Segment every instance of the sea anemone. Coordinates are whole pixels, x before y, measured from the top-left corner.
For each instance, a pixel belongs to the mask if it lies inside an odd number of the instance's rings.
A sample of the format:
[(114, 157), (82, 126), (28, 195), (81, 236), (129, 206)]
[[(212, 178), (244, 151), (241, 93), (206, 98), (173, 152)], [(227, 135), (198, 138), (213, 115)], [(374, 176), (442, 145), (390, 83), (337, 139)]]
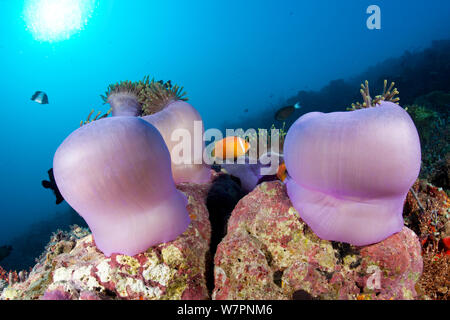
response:
[[(386, 101), (378, 96), (375, 105), (368, 93), (367, 83), (363, 91), (366, 106), (351, 112), (335, 112), (326, 114), (318, 112), (308, 113), (299, 118), (288, 131), (284, 147), (284, 157), (289, 177), (286, 182), (289, 197), (302, 218), (321, 239), (345, 242), (355, 245), (366, 245), (378, 242), (401, 230), (403, 226), (402, 210), (404, 201), (409, 190), (417, 178), (420, 170), (421, 157), (419, 137), (413, 122), (406, 111), (395, 103)], [(391, 93), (384, 98), (391, 99)]]
[[(204, 147), (203, 136), (204, 128), (200, 114), (188, 103), (182, 88), (177, 85), (172, 85), (170, 81), (166, 82), (151, 80), (147, 76), (143, 80), (136, 82), (125, 81), (117, 84), (110, 85), (103, 100), (111, 105), (112, 116), (139, 116), (156, 127), (160, 132), (171, 153), (173, 177), (176, 183), (186, 182), (206, 183), (210, 178), (210, 169), (203, 162), (203, 153)], [(190, 135), (186, 152), (190, 152), (191, 158), (181, 163), (175, 160), (179, 156), (175, 147), (178, 143), (172, 136), (176, 130), (183, 130)], [(196, 130), (196, 124), (200, 130)]]
[(110, 104), (112, 108), (112, 116), (124, 115), (139, 116), (151, 115), (160, 111), (173, 101), (187, 101), (186, 92), (183, 91), (183, 87), (176, 85), (172, 85), (170, 81), (164, 82), (162, 80), (158, 81), (154, 79), (150, 80), (148, 75), (143, 80), (135, 82), (129, 81), (124, 81), (109, 85), (108, 90), (101, 96), (104, 102)]
[(116, 253), (132, 255), (145, 251), (151, 246), (172, 240), (185, 231), (190, 221), (186, 207), (188, 199), (175, 186), (171, 172), (169, 151), (159, 131), (152, 125), (138, 117), (113, 117), (89, 123), (76, 130), (64, 140), (55, 153), (53, 164), (55, 180), (63, 197), (85, 220), (92, 231), (97, 247), (107, 256)]

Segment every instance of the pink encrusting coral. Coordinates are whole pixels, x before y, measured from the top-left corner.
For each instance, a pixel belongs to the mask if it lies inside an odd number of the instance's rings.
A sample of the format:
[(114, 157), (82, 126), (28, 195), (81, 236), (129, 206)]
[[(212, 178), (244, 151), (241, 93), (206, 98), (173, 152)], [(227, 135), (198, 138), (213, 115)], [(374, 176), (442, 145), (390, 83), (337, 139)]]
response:
[(405, 110), (392, 102), (381, 101), (377, 106), (349, 112), (336, 112), (327, 114), (316, 112), (306, 114), (298, 119), (290, 129), (286, 137), (284, 148), (285, 163), (289, 176), (286, 183), (289, 197), (302, 218), (321, 239), (340, 241), (360, 246), (378, 242), (401, 230), (403, 226), (402, 210), (404, 201), (408, 191), (418, 177), (421, 160), (421, 151), (418, 133), (411, 119)]
[(93, 234), (97, 247), (107, 256), (116, 253), (132, 255), (145, 251), (151, 246), (172, 240), (185, 231), (189, 224), (190, 220), (186, 207), (187, 199), (175, 186), (171, 172), (170, 154), (161, 135), (155, 127), (138, 117), (113, 117), (95, 121), (79, 128), (66, 138), (55, 153), (53, 164), (55, 180), (63, 197), (87, 222)]

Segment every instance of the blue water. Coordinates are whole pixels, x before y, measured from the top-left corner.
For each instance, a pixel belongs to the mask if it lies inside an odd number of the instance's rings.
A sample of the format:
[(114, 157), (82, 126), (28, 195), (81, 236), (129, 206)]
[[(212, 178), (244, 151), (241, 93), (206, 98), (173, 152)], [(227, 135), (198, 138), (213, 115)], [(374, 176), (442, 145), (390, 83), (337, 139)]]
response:
[[(230, 123), (252, 124), (252, 119), (263, 113), (272, 113), (288, 99), (302, 89), (318, 89), (333, 79), (349, 77), (387, 58), (400, 55), (406, 50), (415, 50), (429, 46), (432, 40), (450, 38), (450, 2), (446, 0), (415, 1), (373, 0), (267, 1), (263, 0), (193, 1), (106, 0), (98, 1), (84, 28), (65, 41), (49, 42), (37, 40), (27, 25), (23, 13), (29, 1), (0, 0), (0, 71), (2, 124), (0, 130), (2, 153), (0, 160), (1, 183), (0, 222), (0, 246), (35, 222), (56, 214), (61, 214), (69, 209), (66, 203), (56, 206), (51, 192), (42, 188), (41, 180), (46, 179), (56, 148), (87, 116), (91, 109), (107, 111), (100, 98), (110, 83), (122, 80), (139, 80), (148, 74), (158, 79), (171, 80), (185, 87), (192, 105), (199, 110), (207, 128), (216, 127), (223, 129)], [(366, 7), (376, 3), (381, 9), (381, 30), (369, 30), (366, 26)], [(48, 93), (50, 105), (41, 105), (29, 100), (36, 89)]]

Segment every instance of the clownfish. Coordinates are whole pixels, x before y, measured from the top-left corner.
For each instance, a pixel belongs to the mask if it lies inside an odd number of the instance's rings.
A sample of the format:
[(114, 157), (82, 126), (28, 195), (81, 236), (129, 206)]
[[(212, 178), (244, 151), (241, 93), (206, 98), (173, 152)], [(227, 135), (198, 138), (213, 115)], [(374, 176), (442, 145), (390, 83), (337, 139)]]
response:
[(280, 164), (277, 171), (277, 178), (283, 182), (285, 181), (288, 175), (286, 168), (285, 162), (284, 162)]
[(244, 139), (236, 136), (229, 136), (215, 143), (214, 148), (212, 151), (211, 156), (215, 158), (220, 158), (224, 160), (227, 159), (235, 159), (240, 157), (246, 154), (250, 148), (250, 144)]

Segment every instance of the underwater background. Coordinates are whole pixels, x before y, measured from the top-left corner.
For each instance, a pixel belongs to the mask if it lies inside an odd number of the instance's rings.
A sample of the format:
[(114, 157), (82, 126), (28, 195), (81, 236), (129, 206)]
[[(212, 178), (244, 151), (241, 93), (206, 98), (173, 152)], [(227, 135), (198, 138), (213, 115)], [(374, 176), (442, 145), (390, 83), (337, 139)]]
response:
[[(413, 104), (417, 98), (435, 91), (450, 92), (450, 45), (446, 39), (450, 39), (450, 2), (445, 0), (417, 1), (262, 1), (150, 1), (146, 0), (62, 1), (76, 6), (80, 21), (60, 20), (58, 26), (64, 29), (64, 23), (76, 25), (75, 32), (39, 30), (40, 20), (58, 13), (42, 11), (47, 0), (14, 1), (0, 0), (0, 82), (2, 90), (1, 106), (3, 121), (0, 131), (3, 153), (1, 159), (0, 245), (13, 245), (12, 255), (1, 263), (5, 269), (31, 267), (35, 257), (25, 251), (40, 252), (55, 228), (83, 222), (65, 202), (56, 206), (54, 195), (41, 185), (52, 165), (54, 152), (62, 141), (85, 120), (91, 109), (107, 111), (100, 96), (109, 84), (124, 80), (140, 80), (145, 76), (172, 81), (184, 87), (191, 103), (201, 114), (206, 128), (269, 128), (273, 124), (280, 128), (283, 123), (274, 119), (275, 112), (283, 106), (299, 102), (302, 107), (286, 120), (287, 127), (305, 112), (344, 110), (359, 97), (359, 83), (368, 78), (377, 92), (385, 78), (396, 82), (403, 103)], [(366, 25), (368, 16), (365, 9), (374, 3), (381, 8), (381, 30), (369, 30)], [(48, 94), (49, 104), (38, 104), (29, 98), (38, 89)]]

